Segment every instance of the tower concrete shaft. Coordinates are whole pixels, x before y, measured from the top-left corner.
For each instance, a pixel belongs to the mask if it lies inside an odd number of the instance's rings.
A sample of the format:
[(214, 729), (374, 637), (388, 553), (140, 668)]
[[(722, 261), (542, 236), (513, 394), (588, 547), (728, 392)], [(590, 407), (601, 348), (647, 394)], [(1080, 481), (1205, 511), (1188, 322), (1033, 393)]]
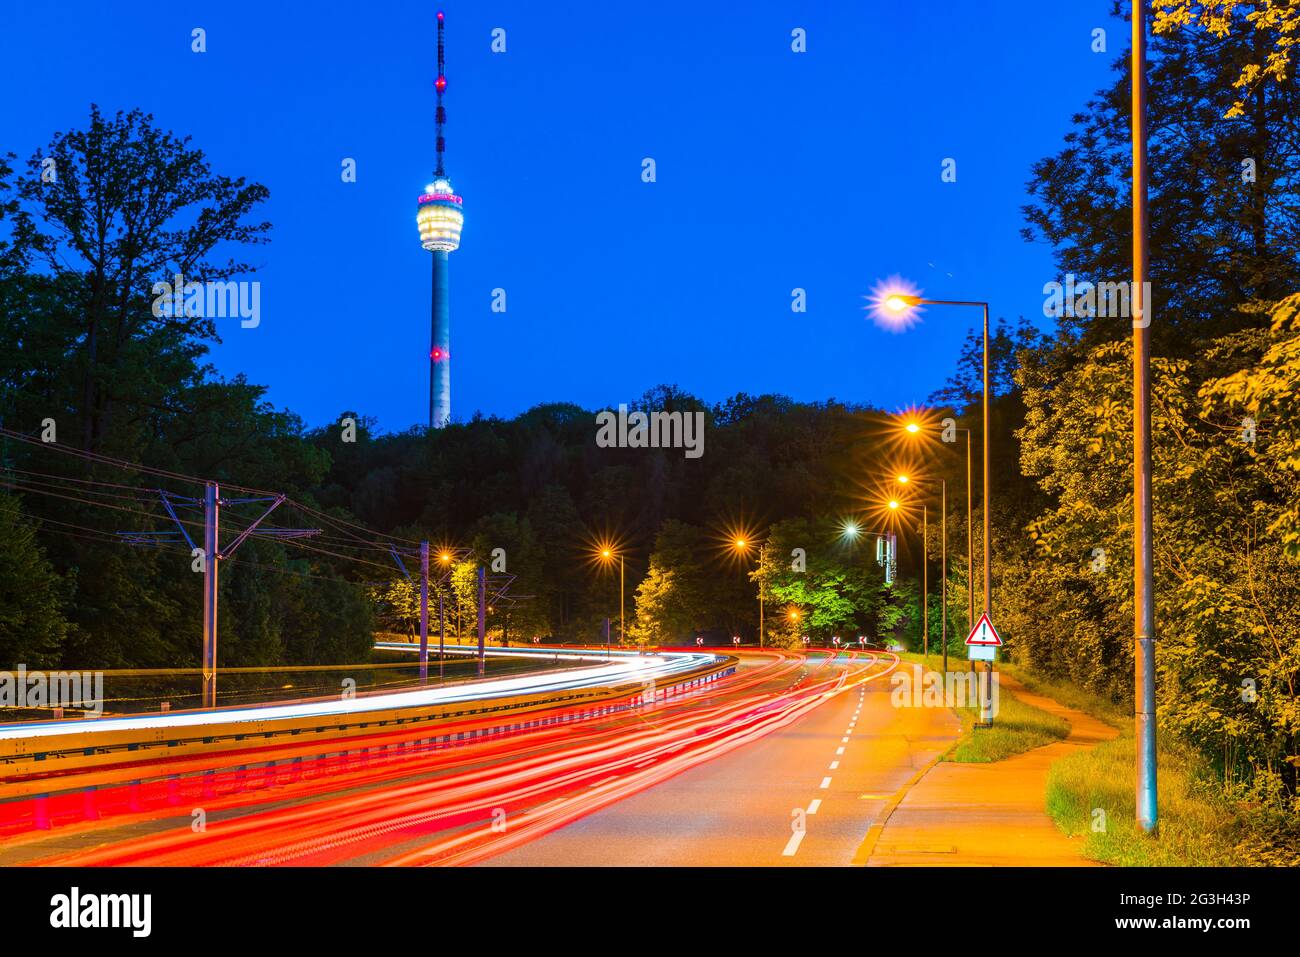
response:
[(442, 428), (449, 424), (451, 416), (449, 300), (449, 253), (445, 250), (437, 249), (432, 251), (432, 294), (431, 317), (429, 428)]

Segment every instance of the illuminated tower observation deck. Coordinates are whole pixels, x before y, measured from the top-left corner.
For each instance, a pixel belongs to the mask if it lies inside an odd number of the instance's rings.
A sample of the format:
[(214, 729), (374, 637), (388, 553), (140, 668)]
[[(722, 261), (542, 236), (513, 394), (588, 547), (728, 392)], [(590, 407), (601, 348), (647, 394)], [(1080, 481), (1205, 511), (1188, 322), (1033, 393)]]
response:
[(422, 247), (432, 253), (432, 287), (430, 368), (429, 428), (442, 428), (449, 423), (451, 416), (449, 308), (449, 253), (458, 249), (464, 219), (461, 197), (454, 193), (444, 165), (445, 140), (443, 134), (445, 115), (442, 99), (446, 86), (444, 71), (444, 13), (437, 13), (437, 34), (438, 75), (434, 85), (437, 97), (436, 116), (436, 138), (437, 164), (433, 182), (426, 186), (417, 202), (417, 221)]

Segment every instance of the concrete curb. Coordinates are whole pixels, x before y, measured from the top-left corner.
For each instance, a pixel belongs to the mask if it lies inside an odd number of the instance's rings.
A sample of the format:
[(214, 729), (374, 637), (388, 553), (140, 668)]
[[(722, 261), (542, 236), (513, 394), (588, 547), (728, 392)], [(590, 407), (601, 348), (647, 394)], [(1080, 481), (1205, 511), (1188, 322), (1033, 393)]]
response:
[(855, 853), (850, 866), (866, 866), (884, 829), (892, 815), (908, 792), (934, 767), (956, 748), (961, 738), (940, 752), (921, 768), (890, 797), (877, 821), (871, 825), (863, 841)]

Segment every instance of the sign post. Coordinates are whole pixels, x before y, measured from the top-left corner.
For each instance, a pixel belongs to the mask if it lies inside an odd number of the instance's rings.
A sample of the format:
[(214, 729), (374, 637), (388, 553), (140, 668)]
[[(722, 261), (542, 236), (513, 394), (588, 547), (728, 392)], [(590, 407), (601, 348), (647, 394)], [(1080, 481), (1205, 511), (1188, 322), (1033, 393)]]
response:
[(992, 664), (996, 659), (996, 650), (1002, 646), (1002, 641), (995, 628), (988, 613), (982, 614), (965, 641), (970, 661), (984, 661), (986, 665), (985, 675), (987, 680), (982, 684), (977, 679), (977, 694), (979, 698), (980, 719), (977, 727), (991, 727), (993, 719), (992, 710)]

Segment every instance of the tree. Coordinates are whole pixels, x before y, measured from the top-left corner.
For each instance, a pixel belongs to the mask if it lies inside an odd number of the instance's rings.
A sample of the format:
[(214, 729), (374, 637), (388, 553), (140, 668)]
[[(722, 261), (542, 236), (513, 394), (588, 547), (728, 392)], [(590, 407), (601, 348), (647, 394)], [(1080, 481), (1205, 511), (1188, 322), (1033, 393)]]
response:
[[(1165, 0), (1153, 0), (1152, 6), (1156, 14), (1154, 29), (1156, 33), (1168, 33), (1196, 23), (1213, 36), (1226, 37), (1232, 33), (1235, 20), (1240, 28), (1248, 24), (1254, 31), (1255, 54), (1232, 83), (1233, 88), (1244, 92), (1245, 97), (1257, 95), (1260, 85), (1270, 79), (1280, 84), (1286, 82), (1292, 59), (1292, 48), (1300, 43), (1300, 6), (1291, 0)], [(1245, 100), (1236, 100), (1226, 116), (1232, 118), (1243, 115), (1247, 109)], [(1272, 41), (1272, 49), (1265, 52), (1267, 41)]]
[[(1245, 115), (1224, 120), (1231, 98), (1221, 78), (1236, 74), (1259, 53), (1253, 36), (1236, 33), (1219, 38), (1201, 31), (1181, 30), (1155, 36), (1150, 45), (1149, 151), (1150, 277), (1154, 307), (1150, 329), (1156, 354), (1189, 355), (1202, 343), (1251, 321), (1238, 307), (1255, 299), (1276, 300), (1300, 286), (1300, 207), (1295, 198), (1300, 179), (1300, 87), (1294, 79), (1257, 86)], [(1034, 164), (1027, 188), (1032, 201), (1024, 207), (1027, 241), (1046, 241), (1054, 247), (1060, 282), (1125, 282), (1131, 278), (1131, 161), (1128, 56), (1116, 61), (1117, 82), (1097, 94), (1078, 115), (1061, 151)], [(1095, 313), (1062, 317), (1063, 347), (1087, 349), (1099, 342), (1129, 337), (1129, 316), (1104, 317)]]
[(212, 258), (232, 246), (264, 244), (270, 224), (246, 219), (269, 194), (265, 187), (213, 173), (201, 151), (190, 147), (188, 141), (154, 127), (153, 118), (137, 109), (108, 119), (92, 104), (88, 128), (55, 135), (48, 147), (32, 156), (16, 186), (25, 208), (17, 215), (32, 256), (49, 270), (51, 288), (58, 291), (66, 318), (66, 348), (80, 353), (74, 367), (81, 384), (78, 409), (85, 449), (103, 446), (130, 377), (146, 371), (156, 349), (148, 345), (162, 338), (192, 358), (194, 342), (219, 338), (211, 316), (162, 316), (152, 307), (154, 283), (180, 274), (188, 281), (204, 283), (254, 271), (250, 263)]
[(646, 576), (637, 587), (635, 598), (635, 617), (628, 630), (629, 638), (640, 646), (660, 646), (672, 644), (680, 634), (681, 619), (675, 607), (674, 573), (659, 566), (653, 560)]
[(802, 635), (826, 639), (841, 632), (854, 635), (869, 631), (885, 602), (884, 570), (867, 558), (855, 539), (846, 537), (840, 523), (825, 516), (816, 520), (791, 519), (770, 528), (764, 562), (749, 575), (753, 581), (762, 583), (768, 598), (773, 632), (794, 647), (802, 646)]
[(69, 626), (62, 609), (68, 594), (67, 583), (55, 571), (36, 540), (35, 528), (23, 515), (16, 498), (10, 495), (0, 492), (0, 662), (6, 669), (22, 664), (34, 668), (58, 666)]

